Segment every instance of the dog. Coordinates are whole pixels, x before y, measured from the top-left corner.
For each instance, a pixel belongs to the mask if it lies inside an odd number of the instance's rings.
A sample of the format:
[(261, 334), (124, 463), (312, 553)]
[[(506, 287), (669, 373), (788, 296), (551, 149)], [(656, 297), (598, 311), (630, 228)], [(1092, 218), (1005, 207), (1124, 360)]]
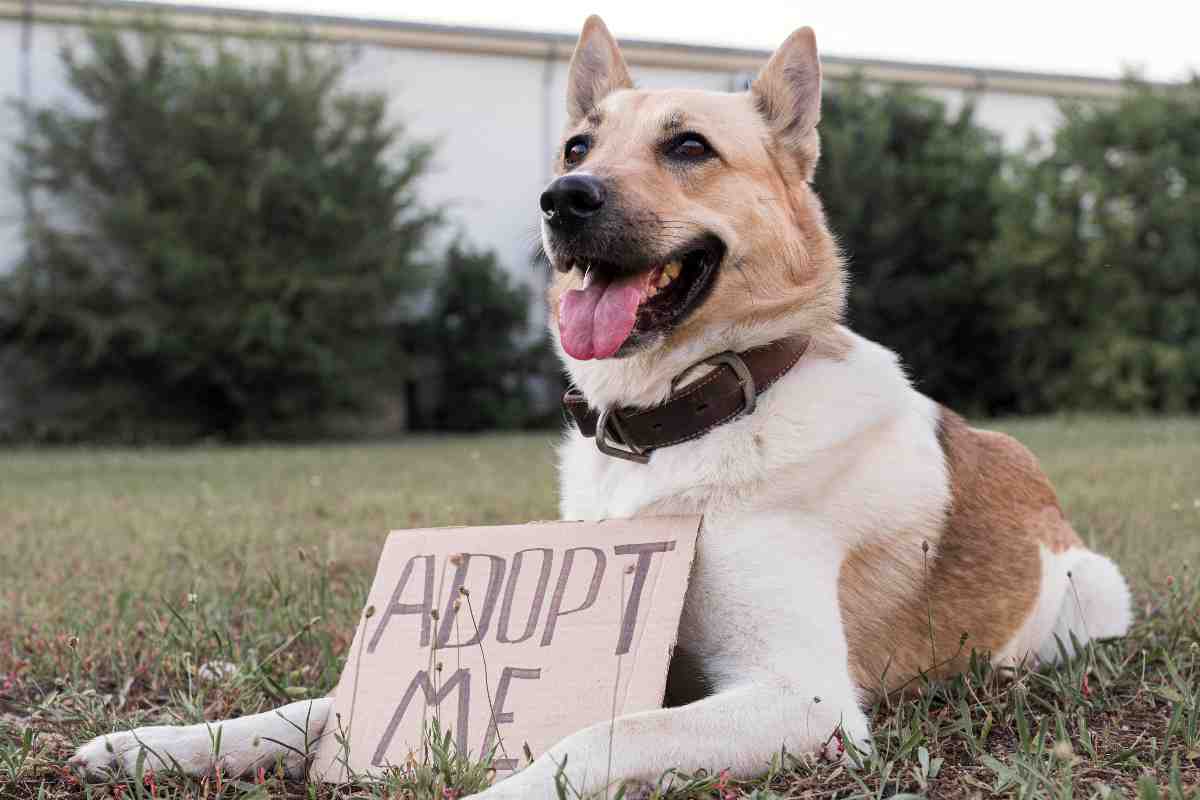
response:
[[(561, 514), (565, 520), (701, 513), (704, 518), (669, 682), (672, 707), (618, 718), (572, 734), (525, 769), (485, 790), (484, 798), (553, 798), (558, 769), (584, 795), (608, 790), (606, 779), (653, 781), (667, 769), (728, 769), (739, 778), (761, 773), (780, 748), (841, 759), (847, 742), (869, 749), (871, 732), (862, 705), (873, 696), (961, 672), (975, 650), (999, 666), (1051, 663), (1083, 641), (1124, 635), (1131, 622), (1130, 593), (1114, 562), (1084, 547), (1032, 454), (1009, 436), (978, 430), (913, 389), (895, 354), (850, 332), (842, 323), (846, 294), (845, 266), (811, 183), (819, 158), (821, 70), (813, 31), (804, 27), (787, 38), (745, 93), (636, 90), (616, 42), (599, 17), (584, 26), (569, 68), (567, 125), (552, 182), (541, 197), (543, 247), (556, 273), (548, 292), (552, 336), (575, 388), (567, 403), (576, 417), (560, 448)], [(279, 761), (302, 771), (306, 746), (320, 737), (331, 703), (327, 698), (220, 723), (224, 772), (245, 773)], [(144, 744), (149, 765), (202, 773), (214, 769), (210, 725), (145, 728), (98, 738), (79, 749), (76, 762), (90, 773), (117, 764), (132, 768)]]

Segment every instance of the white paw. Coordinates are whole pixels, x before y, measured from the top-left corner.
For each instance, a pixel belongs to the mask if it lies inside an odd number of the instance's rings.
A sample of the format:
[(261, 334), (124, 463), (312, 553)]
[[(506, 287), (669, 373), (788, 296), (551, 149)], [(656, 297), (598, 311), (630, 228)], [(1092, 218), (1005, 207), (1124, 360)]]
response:
[(873, 750), (870, 734), (869, 723), (864, 713), (857, 706), (845, 711), (837, 723), (835, 731), (822, 747), (821, 754), (826, 760), (834, 763), (853, 764), (852, 750), (860, 760), (865, 760)]
[(139, 728), (132, 731), (121, 731), (96, 737), (78, 749), (69, 763), (83, 774), (94, 777), (123, 772), (128, 775), (137, 775), (139, 759), (142, 759), (141, 771), (180, 770), (188, 774), (206, 773), (211, 765), (209, 740), (198, 738), (191, 727), (154, 726)]
[(136, 760), (139, 747), (132, 732), (116, 732), (111, 734), (99, 736), (79, 747), (70, 762), (73, 767), (91, 777), (98, 777), (123, 770), (133, 773), (136, 767)]

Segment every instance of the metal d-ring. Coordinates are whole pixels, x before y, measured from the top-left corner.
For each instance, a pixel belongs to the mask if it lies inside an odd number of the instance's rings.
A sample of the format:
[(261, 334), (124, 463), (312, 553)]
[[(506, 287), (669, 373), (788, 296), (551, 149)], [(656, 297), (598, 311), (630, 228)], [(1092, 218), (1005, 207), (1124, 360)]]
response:
[[(595, 440), (597, 448), (604, 454), (641, 464), (649, 463), (649, 455), (641, 448), (629, 441), (626, 433), (620, 424), (619, 417), (612, 413), (611, 409), (606, 409), (600, 415), (596, 429)], [(610, 434), (614, 442), (628, 449), (624, 449), (610, 445), (606, 440)], [(610, 421), (612, 425), (611, 431), (609, 427)]]

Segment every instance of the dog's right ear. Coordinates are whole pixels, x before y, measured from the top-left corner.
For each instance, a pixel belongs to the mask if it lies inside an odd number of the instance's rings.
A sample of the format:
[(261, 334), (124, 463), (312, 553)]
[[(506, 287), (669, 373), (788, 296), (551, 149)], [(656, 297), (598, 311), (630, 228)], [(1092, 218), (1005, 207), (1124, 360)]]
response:
[(626, 65), (615, 40), (599, 16), (592, 15), (585, 22), (569, 66), (567, 90), (567, 109), (569, 122), (574, 123), (586, 116), (607, 95), (613, 91), (633, 87)]
[(820, 117), (821, 87), (821, 71), (815, 36), (811, 28), (805, 27), (796, 31), (779, 47), (751, 85), (751, 90), (756, 106), (768, 124), (775, 139), (804, 162), (808, 172), (814, 168), (819, 150), (819, 141), (815, 130)]

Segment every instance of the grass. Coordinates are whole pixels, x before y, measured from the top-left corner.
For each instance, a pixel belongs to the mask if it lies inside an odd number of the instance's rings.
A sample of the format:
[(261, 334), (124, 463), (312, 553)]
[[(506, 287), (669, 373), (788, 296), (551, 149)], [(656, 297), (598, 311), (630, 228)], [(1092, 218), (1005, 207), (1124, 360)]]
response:
[[(388, 528), (512, 522), (556, 516), (552, 435), (410, 440), (388, 445), (229, 449), (4, 451), (0, 465), (0, 798), (153, 797), (450, 797), (480, 780), (481, 768), (449, 752), (383, 784), (317, 788), (269, 774), (250, 782), (184, 779), (166, 775), (85, 785), (65, 768), (74, 745), (91, 736), (131, 725), (195, 721), (252, 713), (298, 697), (321, 696), (335, 683), (382, 542)], [(763, 779), (744, 786), (715, 775), (666, 776), (655, 798), (902, 797), (1200, 797), (1200, 452), (1200, 421), (1082, 417), (1000, 423), (1037, 451), (1084, 539), (1117, 559), (1134, 584), (1140, 610), (1136, 629), (1127, 640), (1094, 647), (1064, 669), (1001, 680), (981, 663), (969, 675), (873, 710), (876, 752), (855, 768), (837, 767), (781, 752)], [(200, 664), (227, 660), (237, 669), (213, 682), (198, 678)]]

